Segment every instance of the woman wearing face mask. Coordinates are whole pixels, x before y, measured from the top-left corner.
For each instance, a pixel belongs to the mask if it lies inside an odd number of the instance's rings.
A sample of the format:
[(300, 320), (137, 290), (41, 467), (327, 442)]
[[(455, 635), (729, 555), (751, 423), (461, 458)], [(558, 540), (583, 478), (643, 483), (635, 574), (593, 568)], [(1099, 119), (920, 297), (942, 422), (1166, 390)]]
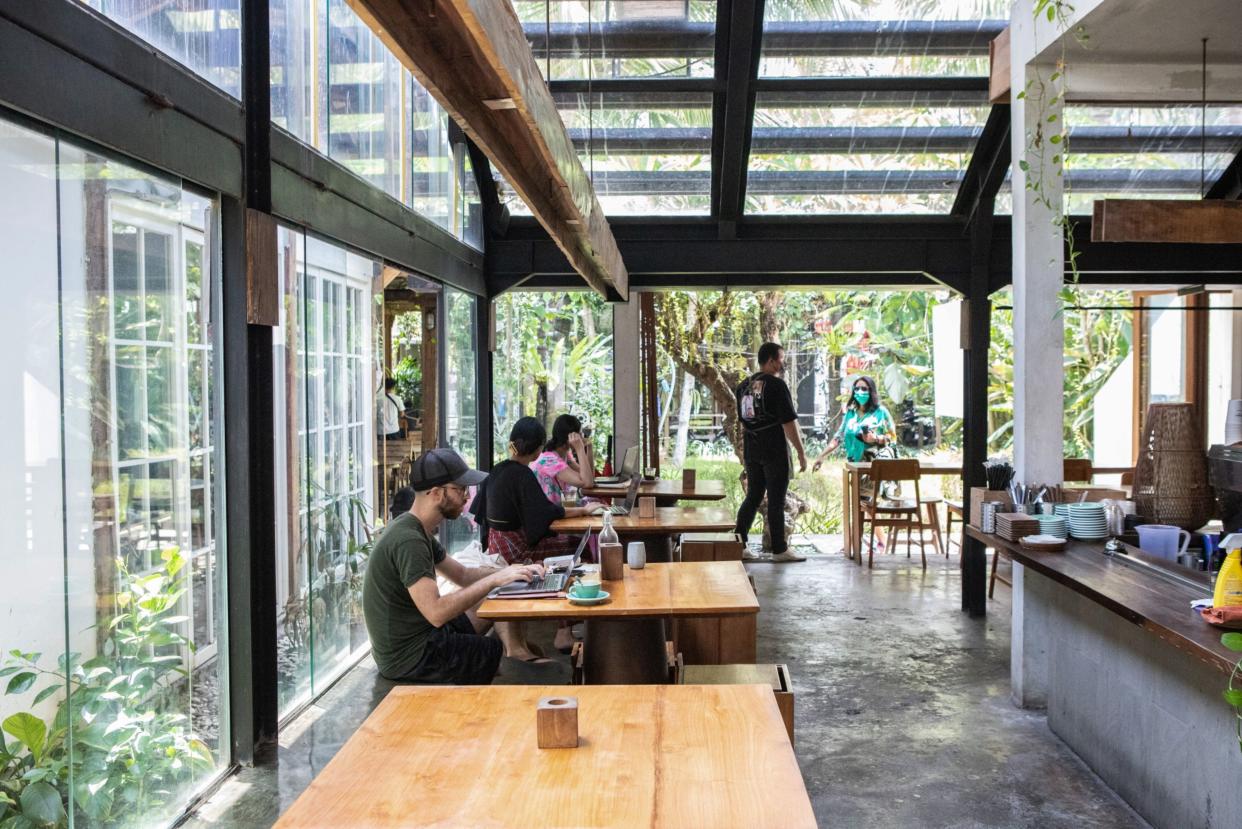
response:
[(896, 429), (892, 416), (884, 406), (880, 404), (875, 382), (871, 376), (862, 375), (855, 379), (843, 421), (835, 436), (814, 462), (813, 469), (818, 472), (826, 458), (844, 442), (846, 459), (851, 462), (862, 462), (877, 449), (888, 445), (895, 439)]

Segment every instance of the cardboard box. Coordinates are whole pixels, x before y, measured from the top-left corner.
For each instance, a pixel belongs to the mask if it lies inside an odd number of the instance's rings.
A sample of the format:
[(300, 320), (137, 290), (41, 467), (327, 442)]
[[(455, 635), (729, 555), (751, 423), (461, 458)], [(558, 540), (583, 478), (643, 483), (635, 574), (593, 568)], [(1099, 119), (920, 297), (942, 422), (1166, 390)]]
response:
[(1006, 490), (990, 490), (984, 487), (971, 487), (970, 494), (969, 525), (977, 529), (981, 529), (980, 519), (981, 515), (981, 505), (988, 501), (999, 501), (1003, 503), (1003, 507), (998, 511), (1003, 512), (1012, 512), (1013, 504)]

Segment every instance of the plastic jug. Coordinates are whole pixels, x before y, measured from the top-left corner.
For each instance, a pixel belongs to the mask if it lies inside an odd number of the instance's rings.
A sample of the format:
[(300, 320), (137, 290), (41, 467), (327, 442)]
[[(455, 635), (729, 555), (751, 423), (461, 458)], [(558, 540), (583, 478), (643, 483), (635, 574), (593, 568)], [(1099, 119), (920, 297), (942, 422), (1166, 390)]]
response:
[(1147, 524), (1136, 527), (1139, 538), (1139, 548), (1145, 552), (1172, 561), (1176, 561), (1181, 553), (1185, 553), (1190, 541), (1190, 533), (1183, 529), (1170, 525)]

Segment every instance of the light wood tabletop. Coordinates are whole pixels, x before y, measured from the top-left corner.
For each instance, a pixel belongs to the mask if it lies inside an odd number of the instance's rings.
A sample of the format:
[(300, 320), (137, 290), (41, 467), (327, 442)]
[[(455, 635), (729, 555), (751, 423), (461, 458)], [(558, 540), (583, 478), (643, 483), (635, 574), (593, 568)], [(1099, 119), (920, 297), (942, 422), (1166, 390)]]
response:
[[(639, 497), (650, 496), (669, 500), (708, 501), (724, 500), (725, 495), (724, 482), (719, 480), (698, 480), (692, 488), (686, 488), (681, 479), (645, 481), (640, 484)], [(624, 498), (628, 488), (628, 482), (605, 485), (600, 484), (581, 490), (585, 496), (600, 498)]]
[[(807, 791), (770, 686), (615, 686), (571, 687), (560, 686), (396, 687), (275, 825), (284, 829), (320, 827), (505, 827), (541, 829), (560, 827), (816, 827)], [(578, 748), (538, 749), (536, 743), (536, 704), (541, 697), (577, 697), (580, 741)]]
[[(613, 527), (622, 535), (672, 535), (688, 532), (721, 532), (733, 530), (736, 523), (736, 515), (728, 510), (716, 508), (658, 507), (654, 518), (639, 518), (636, 506), (629, 516), (612, 516)], [(603, 515), (588, 515), (559, 519), (551, 523), (551, 532), (565, 534), (581, 534), (589, 529), (597, 531), (603, 526)]]
[(749, 583), (744, 566), (738, 561), (650, 563), (642, 569), (634, 570), (626, 566), (624, 579), (602, 582), (602, 588), (611, 595), (605, 603), (591, 606), (573, 605), (565, 598), (515, 599), (487, 599), (478, 607), (479, 618), (501, 620), (623, 618), (663, 616), (694, 616), (701, 617), (758, 614), (759, 603)]

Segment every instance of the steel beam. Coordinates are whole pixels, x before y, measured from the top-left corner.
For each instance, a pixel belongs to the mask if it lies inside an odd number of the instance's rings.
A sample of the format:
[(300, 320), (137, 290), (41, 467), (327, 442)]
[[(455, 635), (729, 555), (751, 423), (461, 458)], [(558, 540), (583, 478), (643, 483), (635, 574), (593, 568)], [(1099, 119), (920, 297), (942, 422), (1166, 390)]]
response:
[[(988, 288), (992, 241), (992, 218), (990, 205), (975, 217), (970, 226), (970, 272), (963, 312), (964, 419), (963, 426), (963, 522), (970, 522), (970, 487), (984, 485), (984, 462), (987, 457), (988, 419), (989, 360), (991, 307)], [(984, 546), (963, 533), (960, 550), (963, 570), (961, 609), (976, 618), (986, 615), (987, 562)]]
[(721, 235), (730, 236), (732, 227), (742, 216), (747, 184), (747, 170), (756, 97), (754, 82), (757, 76), (764, 31), (764, 0), (735, 0), (722, 6), (721, 14), (728, 13), (727, 76), (716, 76), (724, 83), (723, 102), (716, 109), (717, 118), (712, 125), (720, 136), (720, 152), (713, 155), (713, 169), (719, 177), (719, 187), (712, 187), (713, 213), (727, 230)]
[(1227, 168), (1220, 174), (1203, 198), (1236, 200), (1242, 197), (1242, 151), (1239, 151)]
[[(1010, 134), (1011, 116), (1009, 105), (999, 104), (992, 107), (978, 142), (965, 172), (951, 211), (955, 215), (964, 216), (970, 224), (983, 214), (992, 215), (996, 196), (1010, 166), (1011, 144)], [(990, 238), (992, 229), (990, 223), (985, 233)]]

